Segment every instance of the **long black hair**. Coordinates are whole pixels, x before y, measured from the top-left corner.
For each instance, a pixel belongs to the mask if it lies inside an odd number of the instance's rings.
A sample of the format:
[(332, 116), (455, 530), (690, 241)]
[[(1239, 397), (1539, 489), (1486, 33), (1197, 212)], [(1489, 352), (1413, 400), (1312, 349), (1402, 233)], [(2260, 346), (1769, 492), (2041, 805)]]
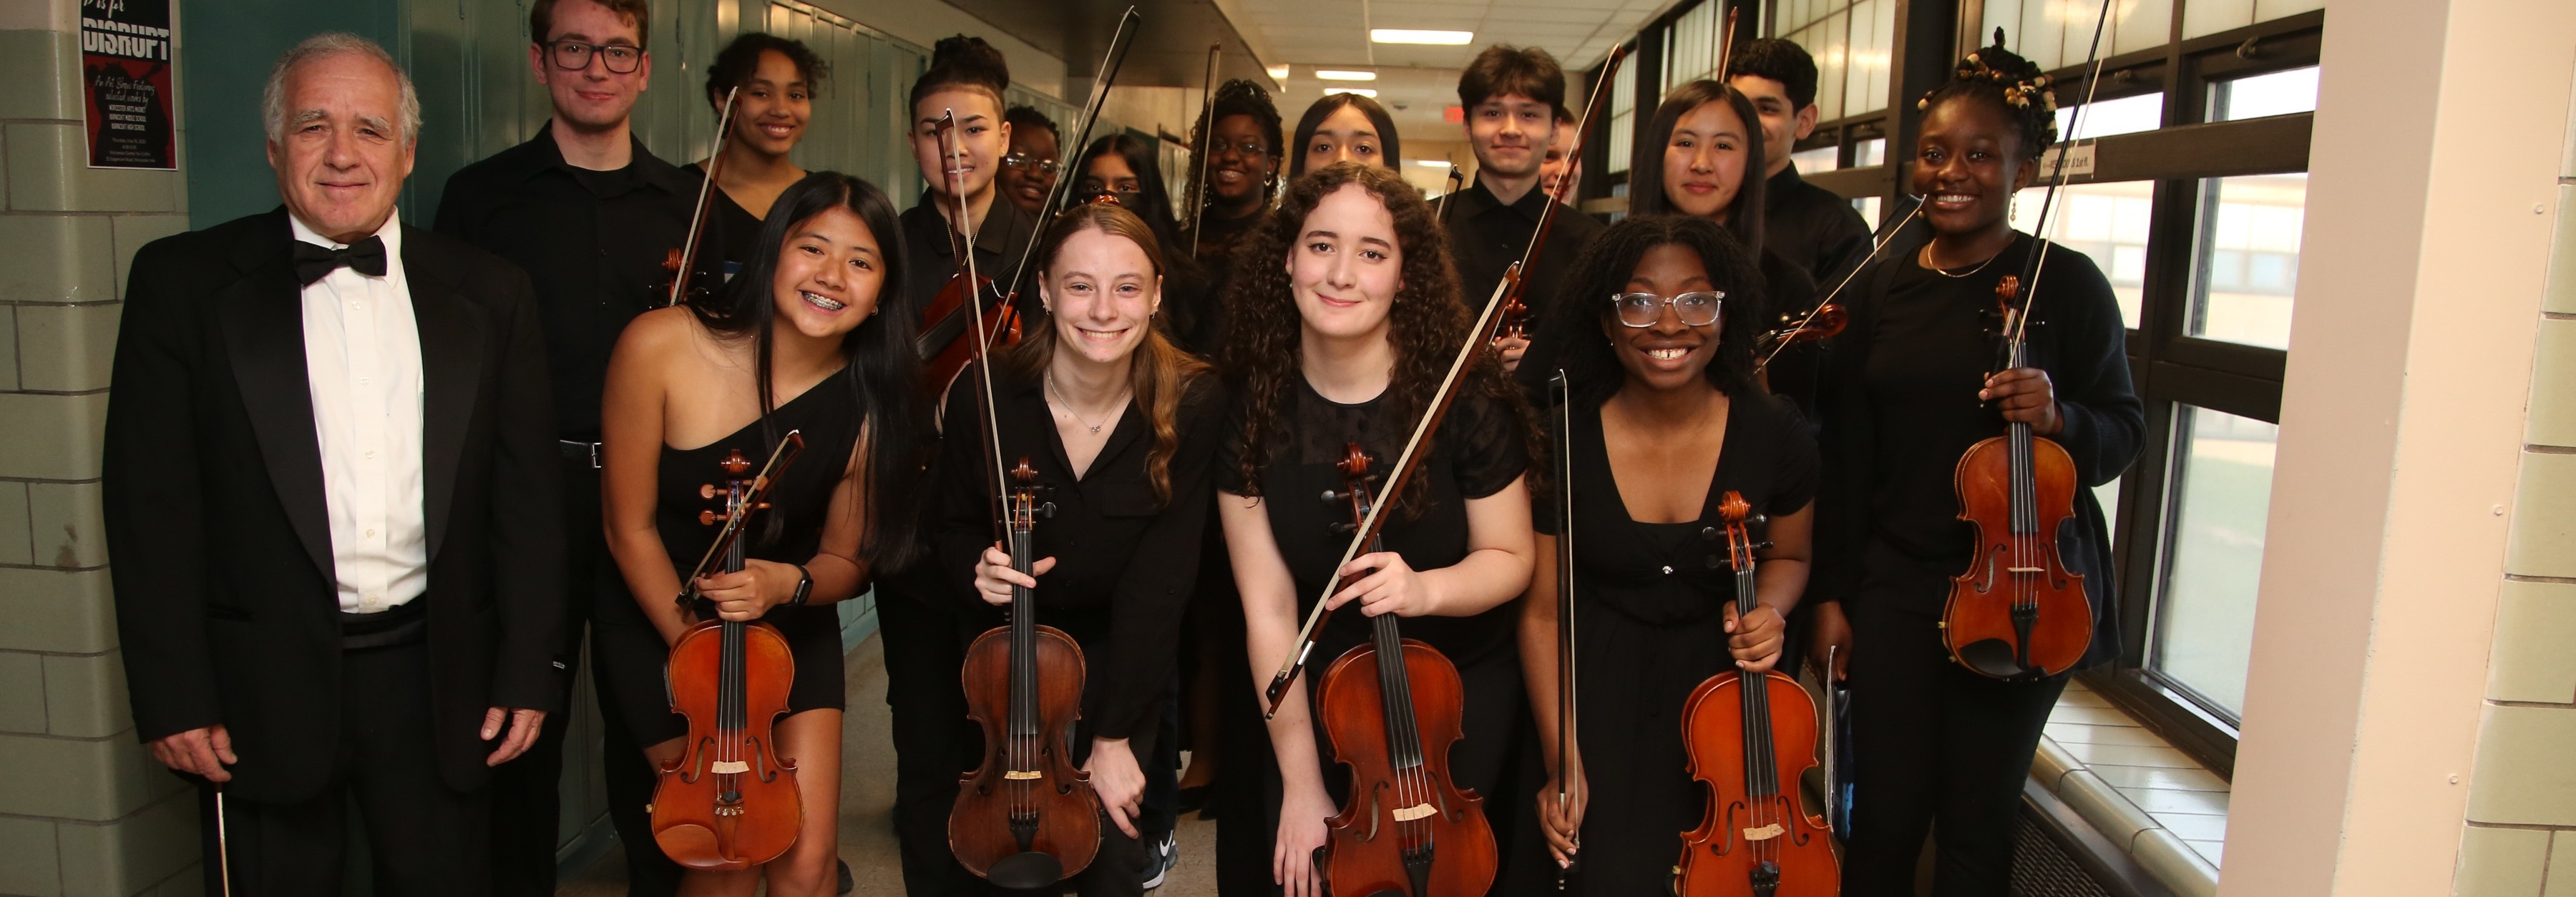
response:
[[(1119, 205), (1140, 218), (1159, 239), (1166, 253), (1180, 246), (1175, 210), (1159, 166), (1156, 145), (1129, 133), (1119, 132), (1095, 139), (1065, 173), (1077, 183), (1086, 176), (1092, 160), (1114, 154), (1121, 158), (1138, 179), (1141, 190), (1132, 203), (1122, 199)], [(1195, 268), (1184, 255), (1170, 259), (1175, 267)]]
[(1306, 149), (1324, 120), (1345, 107), (1357, 107), (1378, 133), (1381, 163), (1384, 167), (1401, 170), (1400, 139), (1390, 115), (1376, 100), (1359, 94), (1343, 92), (1327, 95), (1310, 106), (1301, 118), (1294, 132), (1294, 139), (1286, 149), (1290, 165), (1288, 177), (1292, 180), (1305, 174)]
[(1706, 373), (1708, 381), (1728, 396), (1743, 396), (1759, 391), (1753, 371), (1752, 345), (1766, 310), (1765, 281), (1752, 254), (1737, 239), (1708, 219), (1678, 213), (1629, 218), (1613, 225), (1586, 245), (1547, 313), (1542, 332), (1565, 334), (1568, 341), (1559, 359), (1578, 407), (1599, 406), (1622, 388), (1627, 375), (1604, 328), (1618, 328), (1611, 296), (1629, 292), (1628, 285), (1644, 255), (1658, 246), (1676, 245), (1694, 252), (1704, 264), (1713, 288), (1725, 294), (1718, 324), (1718, 341)]
[[(698, 321), (723, 340), (749, 339), (754, 347), (754, 370), (764, 443), (773, 447), (781, 437), (771, 418), (776, 405), (772, 379), (775, 310), (774, 281), (789, 233), (795, 226), (835, 207), (855, 213), (877, 241), (886, 272), (876, 297), (877, 311), (844, 337), (840, 347), (858, 416), (864, 421), (862, 444), (864, 496), (862, 557), (876, 570), (897, 569), (915, 558), (921, 548), (910, 524), (918, 499), (917, 452), (929, 429), (920, 395), (920, 364), (914, 350), (917, 322), (896, 300), (905, 295), (904, 240), (894, 204), (880, 189), (865, 180), (837, 172), (817, 170), (783, 191), (767, 216), (742, 271), (720, 291), (692, 298), (688, 306)], [(777, 515), (771, 515), (772, 529), (763, 540), (775, 539)]]
[(1630, 170), (1630, 216), (1658, 215), (1677, 211), (1667, 196), (1663, 177), (1665, 153), (1680, 119), (1702, 105), (1714, 102), (1727, 102), (1746, 130), (1746, 161), (1742, 181), (1729, 208), (1725, 227), (1757, 255), (1763, 244), (1766, 175), (1760, 119), (1751, 100), (1731, 86), (1703, 78), (1675, 88), (1657, 108), (1644, 135), (1634, 146)]

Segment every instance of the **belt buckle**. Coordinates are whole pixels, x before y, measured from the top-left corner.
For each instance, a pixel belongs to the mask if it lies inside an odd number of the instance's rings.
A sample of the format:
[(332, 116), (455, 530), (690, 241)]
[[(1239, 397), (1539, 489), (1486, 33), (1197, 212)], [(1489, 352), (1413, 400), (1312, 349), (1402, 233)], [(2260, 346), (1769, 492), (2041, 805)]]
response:
[[(601, 443), (559, 439), (559, 445), (566, 449), (574, 449), (587, 454), (588, 467), (593, 470), (603, 470), (600, 455), (600, 449)], [(578, 455), (568, 457), (568, 460), (582, 460)]]

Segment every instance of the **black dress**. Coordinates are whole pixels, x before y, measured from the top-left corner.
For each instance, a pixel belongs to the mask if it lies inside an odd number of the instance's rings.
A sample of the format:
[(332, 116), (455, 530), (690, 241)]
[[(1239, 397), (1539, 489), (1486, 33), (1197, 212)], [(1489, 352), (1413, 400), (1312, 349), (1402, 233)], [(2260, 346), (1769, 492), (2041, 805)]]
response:
[[(1777, 398), (1749, 394), (1732, 401), (1718, 462), (1697, 519), (1678, 523), (1642, 523), (1630, 517), (1609, 464), (1598, 406), (1576, 410), (1573, 419), (1577, 679), (1582, 685), (1579, 738), (1590, 794), (1581, 834), (1584, 892), (1597, 895), (1664, 894), (1682, 850), (1681, 834), (1700, 824), (1706, 790), (1690, 778), (1681, 730), (1683, 706), (1691, 692), (1707, 678), (1733, 669), (1722, 608), (1735, 599), (1733, 574), (1721, 566), (1727, 546), (1703, 535), (1705, 529), (1725, 525), (1717, 512), (1726, 491), (1740, 492), (1756, 512), (1776, 518), (1807, 508), (1817, 485), (1817, 452), (1804, 421)], [(1552, 535), (1558, 529), (1552, 494), (1539, 501), (1537, 529)]]
[[(698, 523), (697, 515), (711, 506), (698, 490), (726, 476), (717, 464), (735, 449), (756, 466), (766, 459), (775, 443), (764, 429), (780, 435), (800, 430), (806, 446), (769, 493), (772, 508), (755, 518), (748, 558), (803, 565), (818, 552), (831, 497), (849, 462), (862, 421), (847, 371), (834, 374), (773, 410), (766, 428), (758, 420), (708, 445), (685, 450), (661, 446), (655, 522), (676, 573), (686, 578), (713, 541), (715, 528)], [(670, 649), (636, 603), (603, 604), (593, 624), (593, 648), (610, 674), (599, 681), (603, 701), (613, 701), (647, 746), (686, 734), (686, 719), (671, 712), (664, 674)], [(772, 607), (761, 620), (777, 628), (789, 643), (796, 669), (788, 703), (790, 713), (845, 707), (838, 615), (830, 606)], [(643, 600), (669, 600), (667, 596), (646, 596)]]
[[(715, 250), (722, 254), (713, 264), (700, 264), (699, 268), (717, 273), (720, 282), (726, 282), (738, 275), (754, 253), (757, 239), (764, 222), (764, 215), (755, 213), (736, 201), (719, 185), (708, 191), (708, 211), (701, 251)], [(692, 163), (685, 168), (703, 179), (703, 163)]]
[[(1131, 403), (1111, 425), (1109, 437), (1086, 471), (1075, 475), (1038, 378), (997, 382), (999, 438), (1006, 459), (1027, 459), (1054, 511), (1034, 524), (1033, 558), (1057, 559), (1032, 593), (1038, 623), (1062, 630), (1081, 646), (1086, 660), (1084, 698), (1072, 745), (1074, 763), (1086, 763), (1093, 738), (1126, 739), (1149, 783), (1172, 772), (1155, 766), (1161, 724), (1172, 706), (1183, 611), (1199, 576), (1200, 545), (1211, 507), (1209, 471), (1226, 405), (1214, 377), (1201, 377), (1183, 397), (1175, 424), (1178, 443), (1167, 463), (1168, 498), (1157, 497), (1147, 467), (1156, 438), (1147, 416)], [(946, 432), (965, 435), (943, 443), (937, 559), (958, 609), (977, 633), (1008, 624), (1007, 610), (984, 602), (973, 588), (973, 569), (994, 539), (992, 490), (979, 447), (975, 392), (963, 376), (946, 401)], [(1101, 853), (1076, 882), (1083, 895), (1137, 894), (1152, 853), (1105, 821)], [(979, 757), (963, 757), (957, 764), (971, 768)]]
[[(1301, 618), (1318, 600), (1349, 540), (1329, 527), (1350, 521), (1346, 504), (1325, 502), (1320, 494), (1343, 486), (1336, 464), (1353, 441), (1378, 458), (1376, 469), (1390, 472), (1416, 420), (1384, 411), (1382, 398), (1347, 405), (1324, 398), (1297, 377), (1258, 475), (1263, 503), (1275, 542), (1293, 577)], [(1469, 554), (1466, 500), (1494, 495), (1521, 477), (1529, 463), (1519, 421), (1509, 406), (1472, 390), (1457, 398), (1416, 478), (1421, 491), (1408, 486), (1406, 502), (1392, 507), (1382, 533), (1384, 548), (1402, 555), (1416, 571), (1451, 567)], [(1508, 821), (1527, 812), (1495, 798), (1518, 756), (1515, 749), (1529, 725), (1515, 642), (1519, 609), (1510, 601), (1471, 617), (1407, 617), (1399, 624), (1404, 636), (1430, 644), (1457, 666), (1464, 687), (1463, 738), (1448, 749), (1453, 784), (1486, 797), (1485, 812), (1501, 844), (1509, 844)], [(1230, 740), (1224, 769), (1258, 788), (1257, 800), (1232, 802), (1220, 818), (1220, 885), (1227, 894), (1272, 892), (1269, 864), (1283, 792), (1267, 736)], [(1324, 626), (1310, 657), (1306, 682), (1311, 687), (1336, 658), (1370, 638), (1371, 623), (1356, 607), (1345, 607)], [(1240, 467), (1242, 447), (1237, 435), (1218, 453), (1214, 476), (1219, 490), (1241, 496), (1247, 488)], [(1341, 801), (1348, 769), (1332, 761), (1329, 741), (1319, 725), (1314, 732), (1328, 789)], [(1245, 410), (1240, 402), (1226, 432), (1242, 433)]]

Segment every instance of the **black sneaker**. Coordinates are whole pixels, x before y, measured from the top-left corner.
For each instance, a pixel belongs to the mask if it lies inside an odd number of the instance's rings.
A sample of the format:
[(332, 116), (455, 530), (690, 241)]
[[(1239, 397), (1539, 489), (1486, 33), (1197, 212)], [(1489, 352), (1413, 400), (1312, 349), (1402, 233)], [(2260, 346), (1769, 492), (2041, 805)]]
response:
[(855, 880), (850, 868), (845, 860), (838, 860), (836, 895), (850, 895), (855, 889)]
[(1151, 872), (1144, 880), (1141, 887), (1146, 890), (1152, 890), (1163, 884), (1171, 870), (1177, 867), (1178, 861), (1176, 835), (1167, 833), (1152, 849), (1154, 855), (1151, 861)]

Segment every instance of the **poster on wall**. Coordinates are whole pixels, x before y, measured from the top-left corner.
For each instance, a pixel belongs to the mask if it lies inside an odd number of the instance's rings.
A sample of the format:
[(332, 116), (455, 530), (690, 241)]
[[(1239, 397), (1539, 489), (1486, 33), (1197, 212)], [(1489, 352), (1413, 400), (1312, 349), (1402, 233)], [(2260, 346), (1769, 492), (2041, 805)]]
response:
[(81, 0), (82, 78), (90, 168), (175, 169), (170, 0)]

